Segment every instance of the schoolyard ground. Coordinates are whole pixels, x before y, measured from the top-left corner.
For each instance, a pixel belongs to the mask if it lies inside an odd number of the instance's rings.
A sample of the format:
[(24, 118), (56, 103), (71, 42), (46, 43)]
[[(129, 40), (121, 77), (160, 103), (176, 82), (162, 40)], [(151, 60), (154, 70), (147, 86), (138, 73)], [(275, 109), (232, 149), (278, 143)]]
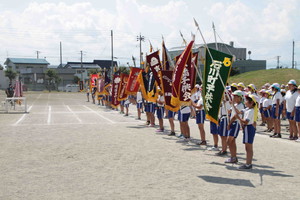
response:
[[(130, 117), (125, 117), (118, 112), (87, 102), (85, 93), (30, 92), (25, 94), (28, 100), (28, 113), (8, 113), (0, 112), (0, 199), (6, 200), (15, 199), (109, 199), (270, 199), (299, 199), (300, 181), (300, 144), (289, 140), (286, 131), (283, 139), (270, 139), (266, 134), (262, 132), (263, 128), (259, 126), (254, 145), (254, 169), (247, 171), (239, 171), (235, 168), (239, 165), (224, 164), (226, 157), (215, 156), (215, 152), (210, 151), (193, 143), (187, 144), (180, 142), (177, 138), (155, 133), (155, 129), (144, 126), (145, 115), (142, 116), (142, 121), (135, 120), (136, 114), (136, 106), (130, 105)], [(245, 153), (241, 131), (237, 140), (239, 163), (245, 163)], [(199, 140), (199, 132), (193, 118), (189, 122), (191, 129), (191, 135), (195, 141)], [(209, 145), (213, 144), (209, 131), (209, 122), (204, 122)], [(0, 101), (5, 100), (4, 92), (1, 90)], [(177, 133), (179, 133), (179, 125), (177, 119), (175, 123)], [(169, 130), (168, 120), (164, 120), (165, 127)]]

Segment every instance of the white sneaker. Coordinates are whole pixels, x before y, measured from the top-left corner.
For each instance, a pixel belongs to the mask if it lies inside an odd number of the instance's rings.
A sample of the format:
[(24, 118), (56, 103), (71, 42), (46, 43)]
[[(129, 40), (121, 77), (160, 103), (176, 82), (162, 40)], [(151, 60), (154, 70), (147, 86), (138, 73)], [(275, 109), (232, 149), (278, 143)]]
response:
[(186, 138), (182, 135), (178, 138), (180, 139), (184, 139)]
[(295, 142), (300, 142), (300, 138), (299, 137), (296, 141), (295, 139)]
[(212, 151), (219, 151), (219, 148), (217, 147), (209, 147), (211, 148), (207, 148), (207, 150)]

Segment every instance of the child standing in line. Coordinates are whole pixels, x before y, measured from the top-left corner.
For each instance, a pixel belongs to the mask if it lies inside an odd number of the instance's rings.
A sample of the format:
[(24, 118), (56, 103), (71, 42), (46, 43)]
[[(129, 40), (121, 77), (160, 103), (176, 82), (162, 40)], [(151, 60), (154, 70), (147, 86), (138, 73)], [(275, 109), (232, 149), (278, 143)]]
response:
[(197, 103), (193, 102), (192, 103), (193, 107), (195, 108), (196, 116), (196, 124), (198, 124), (198, 126), (200, 133), (201, 142), (198, 143), (198, 145), (207, 145), (205, 134), (204, 126), (205, 116), (205, 112), (203, 104), (203, 99), (200, 93), (199, 100), (198, 98)]
[(273, 125), (272, 122), (271, 114), (272, 100), (270, 98), (271, 94), (270, 91), (266, 91), (264, 94), (265, 99), (264, 100), (262, 104), (263, 110), (263, 114), (266, 119), (267, 123), (267, 130), (266, 128), (265, 132), (271, 132), (272, 130)]
[(261, 122), (260, 126), (264, 126), (266, 122), (266, 119), (263, 113), (263, 104), (262, 106), (264, 99), (265, 101), (265, 97), (264, 96), (266, 95), (264, 95), (266, 91), (267, 90), (263, 89), (259, 91), (259, 93), (261, 97), (259, 101), (259, 111), (261, 115), (262, 122)]
[(129, 98), (131, 97), (128, 96), (124, 103), (125, 111), (125, 115), (123, 116), (128, 116), (129, 110), (130, 101)]
[(236, 118), (241, 122), (243, 129), (243, 143), (245, 144), (246, 154), (246, 164), (242, 165), (238, 167), (239, 170), (243, 170), (252, 169), (253, 151), (253, 145), (256, 129), (254, 125), (254, 123), (257, 118), (258, 110), (258, 106), (257, 97), (254, 95), (249, 94), (246, 98), (245, 106), (248, 107), (241, 112), (244, 114), (243, 118), (240, 117), (240, 113), (235, 106), (234, 108), (236, 112)]
[(297, 140), (294, 141), (299, 142), (300, 142), (300, 84), (297, 89), (298, 95), (297, 100), (296, 98), (295, 109), (295, 119), (297, 124), (298, 130), (298, 134), (299, 136)]
[(274, 93), (272, 100), (272, 117), (274, 120), (274, 134), (269, 137), (276, 138), (281, 138), (281, 133), (280, 120), (280, 116), (282, 112), (282, 105), (281, 107), (282, 100), (282, 96), (280, 92), (280, 85), (277, 83), (275, 83), (271, 85), (272, 89), (272, 90)]
[(211, 121), (210, 122), (210, 132), (213, 136), (213, 139), (214, 143), (213, 147), (209, 148), (208, 149), (208, 150), (213, 151), (219, 151), (218, 144), (218, 125), (215, 123)]
[(141, 113), (143, 101), (142, 94), (140, 90), (137, 92), (136, 98), (137, 108), (137, 113), (138, 115), (137, 120), (141, 120)]
[(190, 130), (189, 126), (188, 121), (190, 117), (191, 110), (190, 106), (181, 106), (179, 111), (178, 114), (178, 118), (180, 125), (180, 129), (182, 134), (180, 138), (184, 140), (185, 142), (189, 142), (190, 140)]
[(170, 125), (171, 131), (169, 135), (170, 136), (176, 136), (175, 130), (174, 119), (176, 112), (175, 112), (168, 110), (168, 113), (167, 118), (169, 119), (169, 123)]
[[(228, 136), (227, 144), (228, 144), (231, 156), (228, 160), (225, 161), (225, 163), (237, 163), (238, 161), (237, 156), (237, 152), (236, 139), (238, 136), (240, 128), (240, 124), (235, 115), (236, 115), (236, 109), (240, 112), (245, 108), (244, 104), (243, 103), (243, 93), (239, 90), (238, 90), (233, 93), (234, 98), (233, 100), (234, 106), (237, 109), (232, 108), (231, 107), (231, 112), (230, 121), (227, 127), (228, 131), (229, 131)], [(242, 115), (243, 114), (239, 114), (240, 119)]]
[(157, 116), (159, 123), (159, 129), (156, 130), (156, 132), (164, 132), (163, 117), (164, 119), (164, 98), (163, 94), (161, 90), (159, 90), (158, 93), (159, 93), (158, 98), (156, 104), (157, 102), (157, 108), (156, 113), (157, 111)]
[(225, 94), (224, 93), (224, 98), (221, 105), (220, 112), (218, 131), (218, 135), (220, 136), (221, 140), (222, 149), (217, 153), (215, 154), (218, 156), (222, 156), (227, 155), (227, 142), (228, 132), (227, 128), (228, 124), (228, 115), (230, 107), (229, 99), (227, 95)]

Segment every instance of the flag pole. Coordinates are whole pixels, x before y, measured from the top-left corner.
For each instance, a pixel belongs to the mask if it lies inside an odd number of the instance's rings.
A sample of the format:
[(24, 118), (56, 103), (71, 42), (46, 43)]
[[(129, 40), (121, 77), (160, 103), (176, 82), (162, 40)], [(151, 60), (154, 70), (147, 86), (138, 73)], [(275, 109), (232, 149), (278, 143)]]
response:
[(217, 40), (216, 36), (216, 32), (214, 22), (212, 22), (212, 27), (214, 32), (214, 36), (215, 40), (216, 50), (218, 50)]

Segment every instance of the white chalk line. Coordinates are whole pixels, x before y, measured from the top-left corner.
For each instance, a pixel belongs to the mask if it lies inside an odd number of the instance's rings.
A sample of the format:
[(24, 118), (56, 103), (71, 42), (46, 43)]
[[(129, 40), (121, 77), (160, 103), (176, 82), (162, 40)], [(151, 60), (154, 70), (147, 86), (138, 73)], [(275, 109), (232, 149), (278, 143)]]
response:
[[(17, 122), (13, 124), (13, 126), (17, 126), (20, 122), (24, 120), (25, 116), (29, 113), (25, 113), (26, 114), (23, 114)], [(33, 106), (31, 105), (28, 109), (28, 111), (26, 112), (29, 112)]]
[(113, 121), (106, 117), (105, 117), (99, 113), (88, 107), (84, 105), (83, 106), (97, 115), (106, 120), (113, 124), (117, 122), (115, 122)]
[(82, 121), (74, 111), (67, 105), (66, 104), (67, 109), (71, 112), (80, 123), (82, 123)]
[(51, 106), (49, 106), (48, 111), (48, 115), (47, 124), (49, 125), (51, 122)]

